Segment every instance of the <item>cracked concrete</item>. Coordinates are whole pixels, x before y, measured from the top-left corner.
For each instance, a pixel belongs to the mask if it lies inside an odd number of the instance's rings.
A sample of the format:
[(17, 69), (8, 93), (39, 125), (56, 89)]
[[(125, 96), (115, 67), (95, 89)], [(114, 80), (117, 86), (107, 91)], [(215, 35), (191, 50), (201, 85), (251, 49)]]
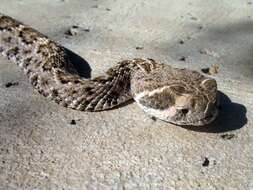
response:
[[(211, 125), (199, 128), (184, 128), (149, 118), (134, 103), (114, 110), (96, 113), (79, 112), (61, 107), (38, 94), (31, 86), (24, 75), (16, 65), (0, 56), (0, 189), (66, 189), (184, 189), (217, 189), (232, 190), (253, 189), (253, 82), (253, 0), (222, 0), (218, 1), (184, 0), (161, 0), (157, 1), (145, 0), (43, 0), (1, 0), (0, 11), (32, 26), (85, 59), (78, 58), (81, 63), (87, 62), (92, 70), (92, 75), (99, 75), (120, 60), (138, 57), (149, 57), (179, 67), (184, 67), (198, 70), (218, 64), (220, 69), (218, 74), (213, 76), (218, 82), (221, 99), (221, 110), (219, 118)], [(71, 36), (65, 34), (74, 24), (84, 29)], [(4, 86), (10, 82), (18, 82), (18, 85)]]

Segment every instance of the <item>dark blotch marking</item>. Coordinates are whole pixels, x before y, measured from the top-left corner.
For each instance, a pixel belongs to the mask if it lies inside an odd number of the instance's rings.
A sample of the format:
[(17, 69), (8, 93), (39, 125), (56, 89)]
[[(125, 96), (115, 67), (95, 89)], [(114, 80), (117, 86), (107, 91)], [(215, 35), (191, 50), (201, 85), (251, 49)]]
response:
[(150, 119), (154, 120), (152, 121), (157, 121), (157, 118), (153, 116), (150, 117)]
[(31, 54), (32, 53), (31, 49), (27, 49), (23, 51), (23, 54)]
[(89, 92), (94, 88), (90, 87), (87, 87), (86, 86), (85, 91)]
[(18, 36), (18, 37), (22, 38), (24, 35), (23, 31), (19, 31)]
[(116, 98), (115, 97), (112, 101), (113, 106), (114, 105), (118, 105), (116, 104), (118, 103)]
[(181, 112), (185, 115), (190, 111), (187, 109), (182, 109)]
[(75, 85), (76, 84), (80, 83), (80, 81), (78, 80), (74, 80)]
[(87, 91), (87, 95), (90, 96), (94, 93), (91, 91)]
[(31, 84), (34, 86), (37, 86), (38, 82), (38, 75), (37, 74), (33, 76), (32, 76), (30, 80), (31, 80)]
[(34, 29), (33, 29), (29, 27), (25, 27), (21, 30), (23, 31), (20, 31), (18, 35), (21, 39), (22, 37), (22, 42), (26, 44), (33, 44), (38, 38), (39, 37), (44, 37), (44, 35), (43, 35), (39, 32)]
[(124, 87), (125, 86), (125, 82), (120, 80), (118, 83), (118, 84), (120, 87)]
[(53, 89), (52, 92), (52, 97), (57, 97), (58, 95), (58, 91), (55, 89)]
[(63, 84), (67, 84), (69, 81), (66, 79), (60, 79), (61, 83)]
[(119, 95), (120, 94), (116, 91), (114, 91), (110, 93), (110, 97), (115, 98), (113, 97), (118, 97)]
[(13, 47), (13, 48), (8, 50), (6, 53), (6, 54), (8, 57), (12, 55), (17, 55), (19, 51), (19, 48), (17, 47)]
[(26, 68), (27, 68), (30, 63), (32, 59), (32, 57), (29, 57), (25, 59), (23, 63), (23, 67)]
[(6, 29), (8, 32), (12, 32), (12, 28), (8, 28)]

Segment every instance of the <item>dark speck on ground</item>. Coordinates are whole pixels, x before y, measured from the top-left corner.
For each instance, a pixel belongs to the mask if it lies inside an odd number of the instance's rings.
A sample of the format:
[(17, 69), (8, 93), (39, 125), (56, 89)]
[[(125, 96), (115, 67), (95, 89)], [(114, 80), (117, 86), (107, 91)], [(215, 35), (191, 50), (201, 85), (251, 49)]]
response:
[(223, 139), (229, 140), (235, 137), (235, 134), (222, 134), (221, 137)]
[(210, 161), (209, 160), (206, 156), (202, 164), (203, 167), (205, 167), (209, 166)]
[(183, 40), (179, 40), (179, 44), (184, 44), (184, 41)]
[(76, 125), (76, 122), (73, 118), (70, 123), (72, 125)]
[(20, 83), (16, 82), (9, 82), (5, 84), (5, 87), (8, 88), (12, 86), (16, 86)]
[(178, 60), (181, 61), (186, 61), (186, 57), (184, 56), (183, 56)]

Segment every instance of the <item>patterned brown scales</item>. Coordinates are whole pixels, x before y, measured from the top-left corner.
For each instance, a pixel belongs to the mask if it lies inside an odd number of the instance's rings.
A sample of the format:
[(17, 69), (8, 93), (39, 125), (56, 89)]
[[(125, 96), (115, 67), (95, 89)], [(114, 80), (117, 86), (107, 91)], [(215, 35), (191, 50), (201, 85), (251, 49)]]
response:
[(165, 121), (180, 125), (194, 125), (198, 126), (207, 124), (214, 120), (217, 115), (217, 85), (215, 80), (206, 77), (195, 71), (173, 68), (165, 64), (158, 63), (151, 59), (141, 59), (125, 60), (119, 63), (107, 71), (105, 76), (98, 77), (93, 79), (82, 79), (77, 73), (69, 59), (66, 50), (58, 44), (37, 31), (7, 16), (0, 14), (0, 52), (9, 59), (13, 61), (23, 68), (31, 83), (38, 92), (63, 106), (82, 111), (98, 111), (107, 110), (120, 105), (133, 98), (142, 109), (149, 114)]

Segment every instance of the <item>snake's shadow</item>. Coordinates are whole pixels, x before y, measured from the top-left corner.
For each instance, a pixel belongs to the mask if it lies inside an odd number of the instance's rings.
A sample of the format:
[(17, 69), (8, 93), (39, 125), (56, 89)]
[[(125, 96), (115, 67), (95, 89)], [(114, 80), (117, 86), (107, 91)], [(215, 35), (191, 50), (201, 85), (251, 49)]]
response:
[(228, 96), (223, 93), (219, 91), (220, 104), (219, 109), (219, 114), (216, 120), (210, 124), (206, 126), (200, 127), (183, 127), (190, 130), (199, 131), (197, 132), (217, 133), (221, 133), (229, 131), (236, 130), (241, 128), (247, 123), (247, 119), (246, 114), (247, 110), (246, 107), (241, 104), (236, 103), (231, 101)]
[(88, 62), (84, 59), (70, 50), (66, 48), (65, 49), (65, 50), (67, 54), (69, 59), (75, 68), (79, 75), (80, 76), (87, 79), (91, 78), (91, 72), (92, 70)]

